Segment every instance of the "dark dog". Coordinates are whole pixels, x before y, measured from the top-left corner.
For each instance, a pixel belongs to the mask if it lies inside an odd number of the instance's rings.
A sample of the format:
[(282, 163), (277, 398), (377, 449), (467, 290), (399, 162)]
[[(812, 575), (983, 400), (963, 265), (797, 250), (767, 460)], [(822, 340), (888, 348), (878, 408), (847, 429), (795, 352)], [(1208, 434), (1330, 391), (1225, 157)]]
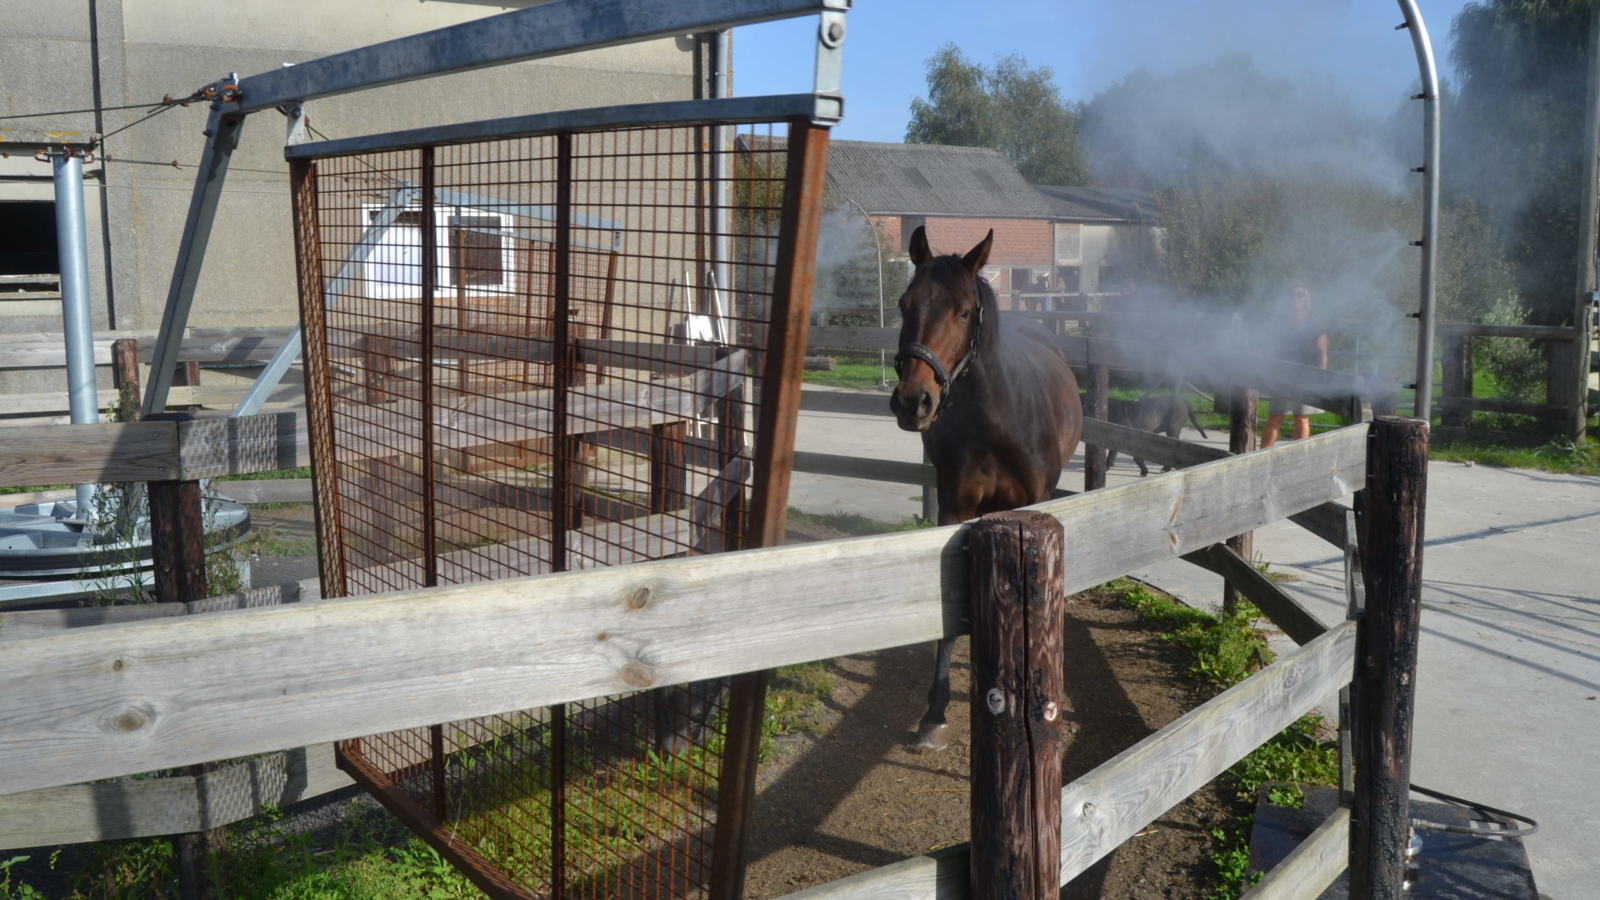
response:
[[(1209, 437), (1200, 424), (1191, 405), (1184, 399), (1176, 395), (1151, 396), (1137, 401), (1108, 398), (1108, 421), (1114, 424), (1165, 435), (1175, 439), (1179, 438), (1185, 421), (1190, 422), (1205, 437)], [(1142, 477), (1149, 475), (1145, 461), (1134, 457)], [(1108, 454), (1107, 469), (1114, 465), (1117, 451), (1113, 450)], [(1164, 467), (1163, 471), (1169, 471), (1170, 467)]]

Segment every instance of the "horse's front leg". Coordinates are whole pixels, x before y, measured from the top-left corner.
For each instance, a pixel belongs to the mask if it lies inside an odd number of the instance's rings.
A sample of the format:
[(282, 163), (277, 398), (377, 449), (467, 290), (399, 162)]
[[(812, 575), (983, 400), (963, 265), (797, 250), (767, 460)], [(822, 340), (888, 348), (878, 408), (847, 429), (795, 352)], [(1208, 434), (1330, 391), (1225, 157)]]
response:
[[(928, 705), (919, 727), (918, 746), (929, 749), (942, 750), (948, 746), (948, 725), (946, 714), (951, 695), (950, 670), (956, 637), (950, 636), (937, 641), (933, 681), (928, 693)], [(974, 483), (977, 479), (945, 478), (939, 478), (939, 525), (957, 524), (976, 517), (982, 495)]]

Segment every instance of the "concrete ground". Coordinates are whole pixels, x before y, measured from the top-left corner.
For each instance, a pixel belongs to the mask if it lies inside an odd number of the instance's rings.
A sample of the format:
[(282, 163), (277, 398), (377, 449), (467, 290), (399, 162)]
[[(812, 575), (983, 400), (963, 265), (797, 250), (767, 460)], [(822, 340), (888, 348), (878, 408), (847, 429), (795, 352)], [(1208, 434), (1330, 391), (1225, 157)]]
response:
[[(1543, 826), (1526, 844), (1540, 891), (1550, 900), (1580, 900), (1600, 895), (1600, 878), (1592, 866), (1600, 853), (1600, 641), (1600, 479), (1439, 462), (1430, 466), (1427, 503), (1423, 632), (1412, 779), (1414, 783), (1531, 816)], [(1255, 551), (1276, 572), (1298, 577), (1284, 585), (1327, 623), (1344, 617), (1343, 559), (1334, 548), (1286, 520), (1255, 532)], [(802, 413), (796, 449), (913, 462), (922, 459), (919, 438), (898, 430), (891, 418)], [(919, 513), (918, 487), (795, 474), (790, 504), (811, 513), (848, 512), (884, 520), (900, 520)], [(1197, 606), (1214, 607), (1221, 599), (1222, 579), (1176, 559), (1133, 574)], [(1140, 477), (1131, 460), (1119, 459), (1108, 480), (1112, 486)], [(1081, 488), (1081, 452), (1063, 476), (1062, 487)], [(1208, 442), (1225, 447), (1225, 434)]]

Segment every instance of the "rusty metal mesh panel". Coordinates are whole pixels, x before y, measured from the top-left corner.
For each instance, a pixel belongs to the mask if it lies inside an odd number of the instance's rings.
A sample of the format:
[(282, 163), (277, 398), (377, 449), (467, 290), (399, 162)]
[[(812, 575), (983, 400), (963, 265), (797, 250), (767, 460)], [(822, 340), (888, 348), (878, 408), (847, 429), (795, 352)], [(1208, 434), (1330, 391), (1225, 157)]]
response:
[[(301, 203), (300, 253), (320, 296), (303, 296), (310, 385), (325, 577), (330, 594), (357, 595), (421, 586), (466, 583), (738, 548), (747, 531), (758, 409), (785, 191), (784, 126), (743, 126), (720, 183), (707, 127), (653, 128), (521, 138), (317, 160)], [(726, 724), (726, 683), (708, 682), (363, 738), (340, 746), (343, 765), (492, 895), (519, 897), (695, 897), (705, 893)]]

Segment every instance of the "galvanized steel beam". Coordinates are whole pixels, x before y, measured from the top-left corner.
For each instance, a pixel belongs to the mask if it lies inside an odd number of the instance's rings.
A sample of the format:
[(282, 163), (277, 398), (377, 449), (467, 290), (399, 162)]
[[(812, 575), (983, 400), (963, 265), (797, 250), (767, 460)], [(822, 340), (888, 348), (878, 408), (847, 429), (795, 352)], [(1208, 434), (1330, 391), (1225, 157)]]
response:
[(673, 0), (669, 2), (640, 2), (636, 0), (558, 0), (352, 50), (247, 77), (240, 84), (241, 98), (225, 107), (229, 113), (247, 113), (292, 102), (576, 51), (597, 49), (661, 37), (849, 9), (852, 0)]

